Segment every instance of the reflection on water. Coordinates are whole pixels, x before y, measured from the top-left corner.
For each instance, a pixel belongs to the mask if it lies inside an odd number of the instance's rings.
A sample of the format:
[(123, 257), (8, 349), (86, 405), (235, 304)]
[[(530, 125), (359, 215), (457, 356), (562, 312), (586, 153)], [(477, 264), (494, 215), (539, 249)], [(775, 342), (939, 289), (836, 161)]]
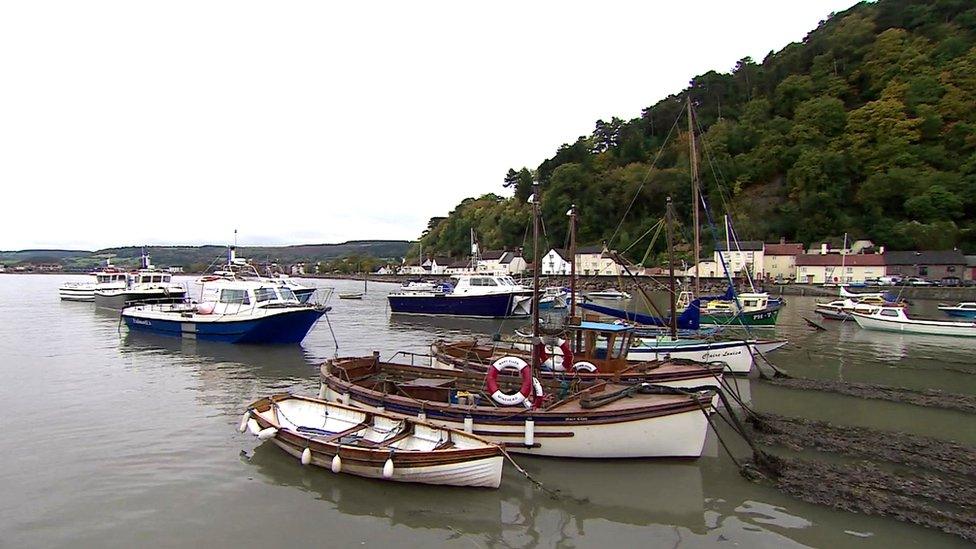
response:
[[(257, 398), (280, 391), (317, 392), (318, 363), (335, 355), (366, 354), (378, 349), (385, 357), (400, 349), (424, 353), (434, 337), (489, 337), (527, 326), (527, 320), (443, 319), (389, 315), (385, 295), (397, 285), (371, 283), (363, 300), (333, 300), (328, 323), (320, 320), (301, 346), (235, 346), (127, 332), (115, 311), (58, 301), (56, 289), (68, 276), (0, 276), (0, 335), (5, 357), (0, 363), (0, 397), (15, 414), (2, 423), (0, 486), (0, 540), (13, 547), (80, 546), (201, 545), (260, 547), (301, 544), (430, 547), (434, 546), (781, 547), (797, 546), (930, 547), (958, 545), (956, 538), (879, 517), (867, 517), (804, 504), (765, 485), (744, 481), (711, 433), (702, 459), (683, 461), (590, 461), (517, 458), (532, 476), (563, 496), (553, 499), (507, 467), (498, 491), (410, 486), (363, 479), (303, 466), (277, 448), (236, 432), (242, 408)], [(776, 331), (757, 331), (755, 335), (788, 337), (792, 344), (770, 356), (778, 366), (797, 376), (936, 388), (969, 393), (976, 391), (973, 344), (864, 332), (849, 323), (828, 323), (828, 332), (811, 331), (801, 317), (812, 314), (813, 298), (791, 298)], [(757, 409), (945, 437), (976, 445), (969, 415), (771, 387), (756, 379), (735, 379), (739, 392)], [(310, 281), (340, 291), (361, 291), (361, 281)], [(740, 457), (749, 453), (745, 444), (731, 443)]]

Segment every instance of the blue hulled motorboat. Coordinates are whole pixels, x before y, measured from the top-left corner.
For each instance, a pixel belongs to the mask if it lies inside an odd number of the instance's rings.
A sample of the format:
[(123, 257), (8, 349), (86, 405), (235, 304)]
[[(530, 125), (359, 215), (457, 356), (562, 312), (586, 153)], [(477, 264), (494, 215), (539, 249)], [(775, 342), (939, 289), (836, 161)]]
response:
[(532, 291), (518, 284), (509, 276), (460, 274), (452, 276), (454, 283), (444, 283), (428, 286), (402, 287), (400, 291), (389, 294), (388, 299), (391, 312), (401, 314), (498, 318), (531, 315)]
[(318, 319), (327, 312), (328, 308), (301, 302), (290, 289), (267, 282), (219, 279), (203, 282), (201, 303), (156, 304), (127, 307), (122, 312), (122, 317), (129, 329), (193, 339), (232, 343), (283, 344), (301, 342)]

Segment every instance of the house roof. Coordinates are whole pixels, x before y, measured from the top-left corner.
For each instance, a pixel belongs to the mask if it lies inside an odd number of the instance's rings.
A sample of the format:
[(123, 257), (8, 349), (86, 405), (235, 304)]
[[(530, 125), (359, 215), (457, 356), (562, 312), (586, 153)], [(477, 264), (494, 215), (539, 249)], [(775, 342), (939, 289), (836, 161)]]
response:
[(764, 255), (768, 256), (772, 255), (783, 256), (796, 256), (804, 253), (804, 248), (802, 243), (776, 243), (772, 244), (765, 244)]
[(976, 255), (967, 255), (966, 257), (965, 255), (966, 264), (967, 266), (972, 267), (976, 267)]
[(485, 260), (498, 260), (502, 258), (507, 252), (503, 250), (488, 250), (490, 251), (485, 251), (481, 253), (481, 258)]
[(578, 254), (601, 254), (604, 249), (604, 245), (594, 245), (590, 246), (586, 246), (578, 248), (576, 252)]
[(499, 261), (500, 264), (509, 264), (517, 257), (520, 255), (516, 255), (516, 252), (506, 252)]
[[(732, 251), (763, 251), (765, 244), (761, 241), (739, 241), (741, 242), (731, 244)], [(720, 241), (716, 243), (716, 251), (726, 251), (725, 243)]]
[(436, 263), (437, 265), (444, 266), (451, 264), (452, 260), (450, 257), (436, 257), (436, 256), (432, 258), (432, 261)]
[(887, 265), (966, 265), (966, 258), (957, 250), (942, 250), (938, 251), (889, 251), (884, 254), (885, 260)]
[(884, 257), (880, 254), (855, 254), (843, 256), (839, 254), (801, 254), (796, 256), (796, 266), (840, 266), (843, 264), (847, 266), (881, 266), (886, 264)]
[(569, 255), (567, 250), (562, 248), (552, 248), (551, 252), (552, 251), (555, 251), (563, 260), (568, 262), (569, 260)]

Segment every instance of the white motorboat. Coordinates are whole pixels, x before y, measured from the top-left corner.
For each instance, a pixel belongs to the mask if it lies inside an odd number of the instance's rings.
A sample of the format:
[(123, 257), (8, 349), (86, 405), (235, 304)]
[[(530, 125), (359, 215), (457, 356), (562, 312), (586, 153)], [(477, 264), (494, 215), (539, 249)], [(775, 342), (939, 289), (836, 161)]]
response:
[(631, 298), (631, 294), (612, 288), (608, 288), (603, 290), (587, 292), (586, 297), (594, 299), (621, 300)]
[(961, 302), (954, 306), (944, 305), (940, 305), (938, 309), (949, 316), (963, 318), (967, 318), (971, 319), (976, 318), (976, 302)]
[(127, 274), (123, 271), (112, 266), (111, 260), (106, 260), (106, 266), (90, 273), (91, 280), (83, 282), (68, 282), (59, 287), (59, 296), (62, 301), (94, 302), (96, 290), (120, 289), (126, 287)]
[(181, 302), (186, 298), (187, 290), (183, 285), (173, 282), (171, 273), (157, 269), (152, 265), (149, 254), (144, 251), (140, 259), (141, 267), (137, 272), (126, 274), (126, 282), (123, 288), (101, 288), (95, 290), (94, 299), (96, 306), (115, 309), (122, 309), (127, 306), (143, 303), (176, 303)]
[(881, 307), (876, 311), (870, 314), (855, 312), (851, 313), (860, 327), (871, 330), (907, 333), (961, 337), (976, 337), (976, 322), (967, 322), (919, 319), (913, 319), (908, 317), (903, 308), (897, 307)]

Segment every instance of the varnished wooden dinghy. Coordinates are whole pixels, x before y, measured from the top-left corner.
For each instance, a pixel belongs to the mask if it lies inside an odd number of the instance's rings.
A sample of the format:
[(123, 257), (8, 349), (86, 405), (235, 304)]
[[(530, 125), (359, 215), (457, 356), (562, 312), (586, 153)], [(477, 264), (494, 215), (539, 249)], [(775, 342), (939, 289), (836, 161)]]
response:
[(306, 465), (311, 464), (330, 469), (335, 473), (347, 473), (359, 476), (403, 482), (497, 488), (500, 483), (504, 457), (501, 448), (477, 436), (416, 420), (382, 413), (368, 411), (304, 396), (282, 394), (258, 400), (250, 405), (241, 422), (241, 432), (248, 430), (260, 439), (270, 440)]

